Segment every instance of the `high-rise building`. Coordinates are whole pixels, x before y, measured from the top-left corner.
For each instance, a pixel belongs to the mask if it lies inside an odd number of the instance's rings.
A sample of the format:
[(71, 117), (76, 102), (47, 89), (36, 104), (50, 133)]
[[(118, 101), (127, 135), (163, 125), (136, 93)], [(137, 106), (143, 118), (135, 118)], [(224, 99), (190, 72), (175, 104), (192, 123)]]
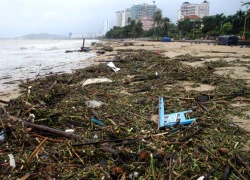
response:
[(153, 18), (154, 13), (158, 10), (160, 9), (157, 9), (156, 5), (150, 5), (143, 3), (145, 4), (133, 5), (131, 8), (131, 19), (134, 20), (140, 20), (145, 17), (148, 18)]
[(120, 11), (116, 12), (116, 26), (123, 27), (127, 25), (129, 25), (129, 17), (130, 19), (130, 20), (141, 21), (142, 21), (143, 25), (143, 29), (147, 30), (153, 27), (153, 16), (156, 11), (161, 11), (161, 10), (157, 8), (155, 4), (153, 5), (151, 5), (143, 3), (143, 4), (134, 5), (130, 8), (128, 8), (124, 11)]
[(187, 17), (191, 17), (202, 18), (205, 16), (209, 16), (209, 2), (207, 2), (206, 0), (200, 4), (195, 4), (187, 2), (184, 2), (181, 6), (179, 11), (178, 12), (178, 17), (177, 19), (179, 20)]
[(124, 11), (117, 11), (116, 14), (116, 26), (121, 27), (123, 27), (124, 21), (125, 23), (124, 17), (124, 13), (125, 15)]
[(204, 2), (200, 4), (199, 16), (202, 18), (205, 16), (209, 16), (209, 2), (208, 2), (205, 0)]
[(103, 29), (103, 33), (104, 37), (109, 30), (109, 21), (108, 20), (104, 20)]
[(130, 17), (130, 20), (132, 20), (131, 17), (131, 8), (127, 8), (125, 11), (125, 17), (124, 18), (125, 26), (129, 25), (129, 21), (128, 21)]

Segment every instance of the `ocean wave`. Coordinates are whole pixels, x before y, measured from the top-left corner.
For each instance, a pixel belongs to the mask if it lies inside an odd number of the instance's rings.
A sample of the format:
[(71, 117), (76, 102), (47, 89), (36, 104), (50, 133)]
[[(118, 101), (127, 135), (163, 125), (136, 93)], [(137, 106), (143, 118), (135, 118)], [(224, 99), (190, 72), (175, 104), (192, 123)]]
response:
[(45, 49), (45, 51), (49, 51), (58, 50), (60, 49), (56, 46), (53, 46), (47, 49)]
[(37, 48), (34, 46), (28, 46), (26, 47), (22, 46), (18, 49), (22, 50), (33, 49)]

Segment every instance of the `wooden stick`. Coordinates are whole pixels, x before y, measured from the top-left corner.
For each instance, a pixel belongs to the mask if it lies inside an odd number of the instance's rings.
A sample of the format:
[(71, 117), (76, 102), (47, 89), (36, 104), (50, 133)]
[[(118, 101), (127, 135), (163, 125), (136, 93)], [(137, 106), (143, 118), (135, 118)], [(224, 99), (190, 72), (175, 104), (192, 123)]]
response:
[(27, 172), (29, 173), (27, 173), (20, 179), (18, 180), (25, 180), (30, 177), (31, 173)]
[[(49, 141), (56, 143), (60, 143), (64, 142), (64, 140), (50, 139), (49, 137), (48, 140)], [(32, 136), (44, 139), (47, 138), (43, 136), (38, 134), (29, 134)]]
[(172, 180), (172, 170), (173, 172), (172, 168), (173, 158), (173, 153), (170, 157), (169, 166), (169, 178), (167, 179)]
[(9, 101), (1, 100), (0, 98), (0, 103), (2, 103), (7, 104), (8, 102)]
[[(59, 130), (48, 127), (27, 122), (15, 117), (11, 116), (10, 115), (9, 119), (13, 121), (17, 121), (23, 123), (24, 123), (24, 124), (39, 130), (47, 132), (58, 135), (63, 137), (70, 138), (74, 138), (80, 140), (82, 140), (86, 142), (90, 142), (91, 140), (87, 138), (83, 137), (79, 135), (68, 133), (64, 131)], [(104, 145), (102, 145), (99, 147), (107, 152), (111, 152), (109, 153), (115, 154), (116, 152), (116, 150), (110, 148)]]
[(134, 140), (137, 138), (122, 138), (124, 139), (120, 139), (106, 140), (100, 141), (90, 142), (78, 144), (74, 144), (71, 146), (80, 146), (89, 145), (93, 145), (105, 143), (110, 142), (116, 142), (128, 140)]
[(91, 141), (90, 140), (84, 137), (82, 137), (79, 135), (68, 133), (64, 131), (59, 130), (44, 126), (35, 124), (33, 123), (27, 122), (15, 117), (11, 116), (10, 115), (10, 120), (21, 122), (28, 126), (32, 127), (39, 130), (47, 132), (58, 135), (63, 137), (70, 138), (74, 138), (80, 140), (82, 139), (83, 140), (87, 142)]
[(45, 142), (46, 142), (48, 138), (45, 138), (33, 152), (30, 156), (28, 160), (28, 164), (30, 162), (35, 154), (37, 154), (42, 147)]

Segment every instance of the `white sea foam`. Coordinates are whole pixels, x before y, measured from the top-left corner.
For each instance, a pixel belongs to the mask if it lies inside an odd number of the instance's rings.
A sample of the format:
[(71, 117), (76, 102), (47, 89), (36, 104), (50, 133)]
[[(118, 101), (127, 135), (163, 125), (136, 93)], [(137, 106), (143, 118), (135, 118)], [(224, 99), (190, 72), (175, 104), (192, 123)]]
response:
[[(37, 76), (40, 71), (40, 75), (44, 75), (48, 74), (52, 72), (70, 72), (75, 69), (87, 66), (91, 64), (91, 61), (88, 61), (89, 58), (95, 56), (95, 54), (90, 52), (88, 53), (75, 52), (73, 53), (65, 53), (65, 50), (79, 50), (82, 45), (82, 40), (81, 39), (77, 40), (0, 40), (0, 48), (1, 46), (0, 55), (0, 92), (10, 89), (16, 88), (16, 84), (12, 84), (11, 82), (15, 82), (19, 80), (31, 79)], [(86, 39), (85, 46), (89, 47), (92, 41)]]

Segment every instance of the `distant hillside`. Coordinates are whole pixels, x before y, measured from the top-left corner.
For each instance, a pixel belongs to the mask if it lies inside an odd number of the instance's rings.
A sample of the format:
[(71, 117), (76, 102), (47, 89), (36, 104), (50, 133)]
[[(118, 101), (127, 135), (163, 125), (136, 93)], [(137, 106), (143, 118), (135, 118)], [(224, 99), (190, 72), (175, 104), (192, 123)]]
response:
[(56, 35), (53, 34), (41, 33), (39, 34), (28, 34), (24, 36), (20, 37), (22, 38), (27, 39), (64, 39), (68, 37), (64, 36)]

